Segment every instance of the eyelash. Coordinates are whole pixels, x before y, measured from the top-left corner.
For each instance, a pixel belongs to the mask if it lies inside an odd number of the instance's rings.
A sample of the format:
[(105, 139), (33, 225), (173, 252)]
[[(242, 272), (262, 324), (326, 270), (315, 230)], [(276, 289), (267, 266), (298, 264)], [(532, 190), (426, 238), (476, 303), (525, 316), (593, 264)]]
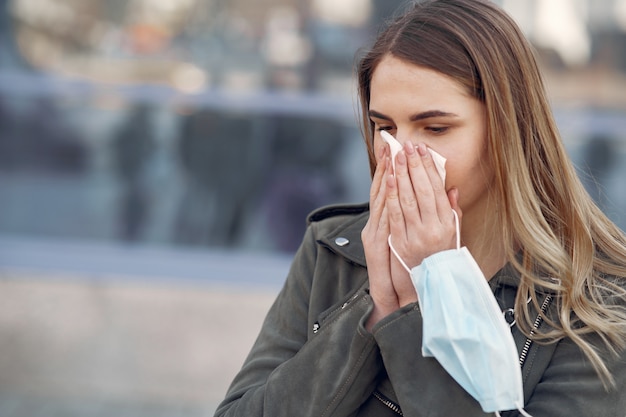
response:
[[(441, 134), (443, 134), (448, 131), (449, 127), (447, 126), (441, 126), (439, 127), (426, 127), (425, 130), (427, 130), (431, 132), (436, 135)], [(382, 131), (389, 131), (393, 129), (391, 126), (379, 126), (374, 129), (379, 132)]]
[(446, 126), (443, 126), (439, 127), (429, 127), (425, 129), (429, 130), (435, 134), (442, 134), (446, 132), (446, 131), (450, 128)]

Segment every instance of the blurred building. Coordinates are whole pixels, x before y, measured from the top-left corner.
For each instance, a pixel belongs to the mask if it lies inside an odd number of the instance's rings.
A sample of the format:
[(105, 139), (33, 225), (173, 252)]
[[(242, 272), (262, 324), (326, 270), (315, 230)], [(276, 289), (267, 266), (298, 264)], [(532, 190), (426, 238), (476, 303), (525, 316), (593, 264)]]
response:
[[(366, 46), (379, 26), (407, 1), (351, 0), (340, 3), (324, 0), (205, 1), (142, 0), (120, 1), (82, 0), (2, 0), (1, 4), (0, 91), (0, 194), (7, 203), (0, 213), (0, 235), (122, 241), (152, 244), (206, 246), (291, 251), (298, 245), (305, 213), (322, 204), (367, 199), (368, 178), (356, 115), (353, 69), (358, 50)], [(499, 1), (518, 21), (536, 45), (568, 146), (584, 168), (583, 143), (600, 135), (619, 148), (623, 140), (622, 112), (626, 106), (626, 22), (624, 0), (569, 0)], [(284, 210), (290, 214), (280, 228), (273, 226), (272, 216)], [(601, 187), (606, 187), (616, 173), (603, 174)]]

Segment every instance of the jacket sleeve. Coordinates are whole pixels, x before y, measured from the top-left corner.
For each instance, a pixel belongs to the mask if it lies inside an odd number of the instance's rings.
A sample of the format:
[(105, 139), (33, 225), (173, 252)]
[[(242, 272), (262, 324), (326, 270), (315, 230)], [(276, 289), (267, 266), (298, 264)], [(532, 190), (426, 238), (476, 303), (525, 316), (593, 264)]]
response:
[(373, 327), (372, 332), (379, 347), (387, 373), (396, 395), (404, 416), (413, 417), (460, 416), (469, 417), (490, 415), (483, 412), (478, 402), (463, 389), (445, 370), (435, 358), (422, 356), (421, 350), (422, 342), (422, 317), (417, 302), (408, 305), (392, 314)]
[[(465, 417), (485, 416), (477, 401), (468, 394), (447, 373), (434, 358), (424, 358), (421, 353), (422, 320), (417, 304), (411, 304), (384, 319), (372, 329), (381, 353), (385, 367), (404, 415), (412, 417), (461, 415)], [(619, 357), (606, 357), (608, 367), (615, 380), (615, 386), (607, 391), (590, 363), (579, 348), (568, 338), (558, 343), (555, 349), (547, 349), (553, 353), (546, 361), (545, 368), (539, 363), (534, 364), (540, 374), (524, 408), (531, 417), (587, 417), (591, 416), (626, 417), (626, 351)], [(516, 410), (501, 412), (502, 417), (520, 417), (520, 413)], [(546, 349), (544, 345), (537, 349)]]
[(313, 227), (309, 227), (302, 245), (296, 255), (284, 286), (267, 315), (260, 333), (241, 370), (232, 383), (225, 398), (216, 411), (215, 417), (259, 417), (263, 416), (280, 417), (334, 416), (341, 417), (354, 415), (360, 406), (371, 394), (375, 386), (375, 378), (383, 366), (373, 336), (364, 329), (363, 323), (372, 307), (371, 299), (365, 290), (360, 290), (349, 298), (348, 302), (326, 316), (317, 333), (309, 332), (311, 287), (315, 279), (333, 278), (327, 266), (316, 268), (319, 264), (327, 265), (328, 261), (320, 262)]

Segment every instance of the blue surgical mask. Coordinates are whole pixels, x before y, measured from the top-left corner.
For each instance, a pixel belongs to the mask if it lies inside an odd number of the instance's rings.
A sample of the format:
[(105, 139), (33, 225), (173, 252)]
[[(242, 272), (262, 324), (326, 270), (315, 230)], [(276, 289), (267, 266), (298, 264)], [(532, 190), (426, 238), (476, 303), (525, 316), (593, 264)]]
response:
[(425, 357), (434, 357), (451, 376), (471, 395), (479, 402), (484, 412), (491, 412), (518, 409), (523, 416), (530, 416), (523, 409), (523, 392), (522, 377), (517, 355), (517, 350), (510, 329), (480, 268), (466, 247), (460, 248), (458, 215), (454, 212), (457, 229), (457, 248), (436, 253), (423, 260), (421, 264), (411, 269), (400, 259), (389, 238), (391, 250), (410, 274), (418, 295), (419, 303), (423, 318), (423, 330), (422, 353)]

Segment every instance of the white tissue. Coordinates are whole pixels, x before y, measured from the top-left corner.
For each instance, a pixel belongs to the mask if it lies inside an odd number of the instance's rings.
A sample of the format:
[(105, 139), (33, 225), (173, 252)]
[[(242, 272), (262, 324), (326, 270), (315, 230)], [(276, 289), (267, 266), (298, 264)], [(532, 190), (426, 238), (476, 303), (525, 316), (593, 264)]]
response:
[[(403, 147), (391, 134), (383, 130), (381, 132), (381, 136), (386, 143), (389, 144), (391, 153), (392, 163), (393, 170), (395, 175), (395, 160), (397, 153), (401, 151)], [(433, 158), (437, 171), (441, 178), (443, 183), (445, 184), (446, 172), (445, 168), (446, 158), (439, 154), (435, 151), (430, 148), (427, 148), (431, 154)]]

